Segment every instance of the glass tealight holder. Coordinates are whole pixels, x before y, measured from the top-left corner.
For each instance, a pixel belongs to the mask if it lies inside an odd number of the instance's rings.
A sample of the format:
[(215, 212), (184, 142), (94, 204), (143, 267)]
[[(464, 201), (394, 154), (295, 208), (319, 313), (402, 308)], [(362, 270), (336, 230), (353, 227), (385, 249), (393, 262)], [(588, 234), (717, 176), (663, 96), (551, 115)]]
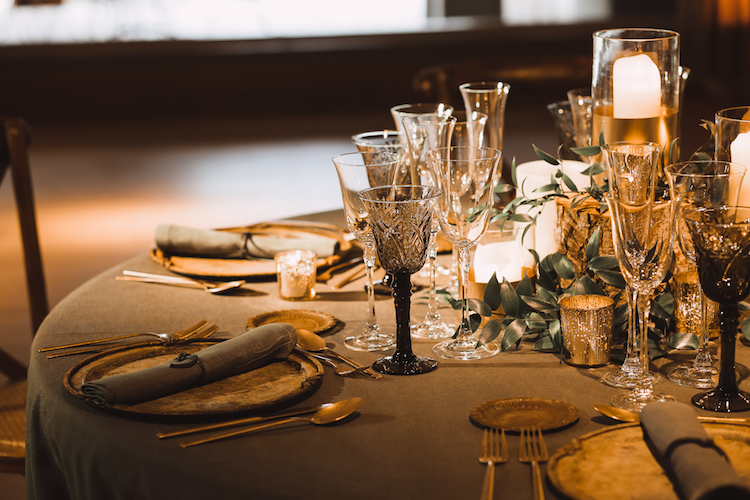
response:
[(604, 144), (619, 141), (640, 142), (656, 142), (666, 150), (671, 140), (679, 137), (681, 76), (680, 65), (679, 33), (670, 30), (636, 28), (632, 29), (611, 29), (594, 32), (593, 38), (592, 101), (592, 142), (598, 145), (600, 133), (604, 133)]
[(559, 302), (563, 343), (563, 358), (566, 363), (574, 366), (587, 367), (596, 367), (605, 365), (609, 363), (613, 331), (614, 311), (614, 300), (607, 295), (577, 295), (565, 297)]
[(314, 298), (316, 294), (314, 286), (316, 281), (317, 263), (317, 256), (313, 251), (307, 250), (290, 250), (276, 254), (275, 258), (280, 298), (287, 300), (309, 300)]

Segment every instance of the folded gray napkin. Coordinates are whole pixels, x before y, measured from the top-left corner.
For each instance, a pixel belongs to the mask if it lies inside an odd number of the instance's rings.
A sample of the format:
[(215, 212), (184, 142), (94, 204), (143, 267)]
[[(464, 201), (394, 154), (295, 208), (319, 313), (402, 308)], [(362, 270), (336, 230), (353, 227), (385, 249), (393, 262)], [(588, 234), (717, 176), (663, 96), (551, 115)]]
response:
[(750, 489), (740, 478), (720, 449), (714, 445), (697, 419), (693, 408), (683, 403), (671, 402), (647, 404), (641, 412), (641, 424), (657, 451), (672, 470), (678, 482), (683, 498), (690, 500), (720, 500), (750, 499)]
[(100, 400), (107, 405), (120, 404), (132, 405), (178, 392), (200, 384), (208, 383), (251, 370), (275, 359), (286, 359), (296, 345), (296, 328), (286, 324), (276, 323), (256, 327), (237, 337), (213, 345), (193, 354), (182, 353), (172, 361), (133, 372), (114, 375), (85, 383), (82, 387), (83, 394)]
[(226, 231), (204, 230), (169, 224), (162, 224), (157, 227), (155, 239), (157, 248), (169, 254), (222, 258), (273, 258), (276, 253), (288, 250), (304, 249), (314, 251), (319, 258), (325, 258), (335, 254), (338, 249), (338, 243), (335, 239), (311, 234), (303, 238), (284, 238), (266, 235), (254, 235), (250, 233), (239, 233)]

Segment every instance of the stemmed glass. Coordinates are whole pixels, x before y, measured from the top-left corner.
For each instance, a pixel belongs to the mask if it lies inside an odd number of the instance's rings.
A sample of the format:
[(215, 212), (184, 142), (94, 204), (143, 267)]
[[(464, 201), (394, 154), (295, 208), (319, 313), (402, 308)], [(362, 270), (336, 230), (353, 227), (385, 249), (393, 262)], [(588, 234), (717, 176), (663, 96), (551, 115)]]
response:
[[(676, 224), (678, 245), (694, 273), (697, 265), (697, 258), (694, 246), (686, 225), (685, 216), (700, 207), (710, 207), (736, 205), (745, 173), (745, 168), (728, 162), (708, 160), (704, 161), (692, 161), (666, 166), (665, 171), (669, 181), (672, 198), (678, 203)], [(710, 388), (716, 386), (716, 375), (719, 371), (714, 367), (712, 356), (708, 348), (708, 330), (709, 326), (707, 300), (699, 285), (698, 295), (700, 299), (699, 312), (699, 350), (692, 364), (679, 366), (669, 372), (668, 378), (677, 384), (701, 388)]]
[(382, 266), (393, 278), (392, 288), (396, 311), (396, 351), (393, 355), (380, 358), (373, 364), (373, 368), (382, 373), (398, 375), (413, 375), (427, 372), (437, 367), (437, 362), (433, 359), (414, 355), (411, 345), (410, 316), (411, 275), (424, 266), (429, 244), (435, 202), (439, 193), (438, 188), (427, 186), (418, 186), (394, 185), (367, 189), (359, 193), (359, 197), (369, 213), (369, 217), (378, 257)]
[[(621, 199), (631, 203), (642, 203), (649, 199), (653, 199), (661, 148), (658, 144), (650, 142), (631, 142), (621, 141), (602, 146), (610, 189), (618, 192)], [(602, 377), (602, 382), (613, 387), (626, 388), (634, 388), (639, 380), (646, 377), (654, 384), (662, 379), (658, 374), (641, 370), (641, 363), (639, 353), (639, 339), (637, 327), (639, 317), (637, 303), (638, 291), (626, 283), (626, 292), (629, 314), (629, 326), (626, 344), (626, 357), (619, 368), (606, 372)]]
[[(416, 178), (412, 179), (412, 183), (437, 187), (438, 183), (433, 172), (426, 164), (425, 156), (427, 151), (448, 146), (456, 123), (456, 118), (452, 116), (441, 116), (437, 114), (423, 114), (404, 117), (402, 121), (406, 134), (409, 146), (411, 163), (415, 168)], [(437, 218), (433, 218), (428, 256), (429, 288), (428, 311), (424, 319), (421, 323), (411, 326), (413, 338), (435, 339), (453, 336), (454, 327), (444, 323), (438, 311), (436, 287), (437, 259), (438, 248), (437, 235), (440, 229)]]
[(686, 215), (685, 220), (696, 251), (700, 283), (707, 297), (719, 303), (721, 350), (719, 380), (716, 388), (693, 396), (692, 401), (694, 405), (706, 410), (721, 412), (750, 411), (750, 395), (738, 388), (735, 370), (735, 347), (739, 316), (738, 303), (750, 294), (750, 207), (724, 206), (726, 207), (700, 208)]
[(617, 189), (612, 189), (605, 196), (611, 215), (614, 247), (621, 271), (629, 288), (634, 292), (640, 341), (639, 357), (640, 361), (640, 371), (633, 389), (627, 393), (621, 393), (613, 398), (612, 404), (638, 413), (643, 406), (651, 402), (673, 400), (673, 397), (656, 393), (653, 388), (653, 381), (646, 376), (649, 372), (648, 322), (651, 305), (649, 296), (663, 280), (672, 261), (674, 238), (674, 200), (656, 201), (652, 195), (641, 201), (631, 201)]
[(467, 360), (491, 357), (499, 352), (499, 347), (480, 343), (474, 338), (468, 320), (468, 306), (466, 292), (470, 265), (469, 252), (485, 232), (491, 216), (493, 200), (493, 192), (498, 180), (497, 170), (502, 153), (495, 148), (449, 147), (432, 150), (427, 153), (427, 161), (435, 173), (442, 191), (436, 207), (436, 211), (440, 225), (444, 234), (459, 251), (460, 297), (462, 304), (461, 322), (453, 338), (437, 343), (433, 348), (433, 352), (442, 358)]
[(348, 228), (364, 246), (363, 258), (366, 270), (368, 303), (364, 331), (359, 335), (346, 338), (344, 342), (351, 349), (363, 351), (387, 350), (395, 344), (395, 337), (381, 332), (376, 318), (373, 282), (373, 273), (376, 256), (373, 237), (367, 210), (358, 196), (359, 191), (376, 186), (391, 185), (398, 174), (403, 158), (403, 148), (400, 153), (396, 151), (387, 155), (381, 152), (368, 152), (346, 153), (333, 158), (340, 184)]

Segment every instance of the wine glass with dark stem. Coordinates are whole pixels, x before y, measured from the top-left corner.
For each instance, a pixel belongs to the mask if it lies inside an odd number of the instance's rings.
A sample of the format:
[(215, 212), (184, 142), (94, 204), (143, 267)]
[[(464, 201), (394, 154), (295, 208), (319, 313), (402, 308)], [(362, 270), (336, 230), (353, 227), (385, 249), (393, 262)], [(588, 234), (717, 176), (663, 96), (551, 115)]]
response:
[[(411, 162), (415, 167), (416, 178), (412, 179), (412, 183), (437, 187), (438, 183), (431, 169), (427, 166), (425, 156), (428, 151), (447, 146), (450, 142), (456, 121), (456, 117), (425, 113), (418, 115), (404, 117), (402, 121), (408, 142)], [(436, 283), (438, 244), (437, 238), (440, 228), (437, 218), (433, 218), (427, 265), (429, 276), (428, 310), (422, 322), (411, 326), (413, 338), (430, 339), (444, 338), (452, 336), (454, 332), (454, 327), (444, 323), (438, 310), (437, 291)]]
[(695, 249), (700, 283), (706, 296), (719, 304), (719, 321), (721, 342), (720, 370), (717, 388), (692, 396), (692, 404), (706, 410), (720, 412), (750, 411), (750, 394), (738, 388), (735, 367), (735, 347), (738, 330), (739, 314), (738, 303), (750, 296), (750, 207), (725, 206), (709, 208), (699, 208), (685, 215), (685, 221)]
[(393, 335), (382, 332), (376, 318), (373, 282), (373, 274), (376, 258), (373, 236), (367, 210), (358, 195), (360, 191), (371, 187), (393, 184), (400, 170), (405, 150), (404, 146), (390, 153), (378, 152), (368, 152), (346, 153), (332, 158), (336, 168), (341, 188), (348, 228), (363, 245), (363, 256), (367, 280), (367, 295), (368, 299), (364, 331), (358, 335), (346, 338), (344, 342), (351, 349), (363, 351), (374, 351), (390, 349), (396, 342)]
[(435, 202), (440, 191), (436, 187), (413, 185), (394, 185), (366, 189), (358, 194), (367, 210), (379, 261), (385, 270), (391, 274), (393, 295), (396, 312), (396, 352), (391, 356), (382, 357), (373, 363), (373, 368), (382, 373), (398, 375), (411, 375), (425, 373), (437, 367), (437, 361), (431, 358), (417, 356), (413, 353), (411, 345), (410, 312), (411, 276), (425, 265), (428, 250)]
[(613, 398), (611, 404), (638, 413), (647, 403), (674, 400), (672, 396), (657, 393), (653, 387), (653, 380), (647, 376), (650, 362), (648, 344), (648, 324), (651, 305), (651, 295), (655, 289), (664, 279), (672, 261), (674, 238), (675, 203), (672, 199), (656, 201), (651, 195), (642, 201), (631, 201), (629, 196), (623, 196), (617, 188), (610, 190), (605, 196), (611, 216), (614, 248), (622, 274), (630, 290), (634, 291), (637, 314), (636, 318), (640, 344), (639, 349), (640, 372), (633, 389), (626, 393), (620, 393)]
[(442, 358), (467, 360), (486, 358), (496, 355), (500, 350), (499, 346), (479, 342), (474, 336), (469, 324), (467, 295), (468, 277), (470, 266), (470, 250), (486, 231), (492, 211), (494, 189), (499, 177), (498, 167), (502, 152), (492, 148), (450, 147), (432, 150), (427, 153), (427, 161), (434, 171), (442, 192), (437, 203), (436, 211), (442, 231), (455, 247), (459, 248), (460, 298), (462, 305), (461, 322), (453, 338), (437, 343), (433, 348), (433, 352)]
[[(651, 142), (637, 142), (619, 141), (602, 146), (604, 159), (608, 174), (608, 182), (611, 190), (617, 190), (623, 200), (633, 203), (639, 203), (654, 197), (661, 146)], [(634, 388), (640, 379), (645, 377), (655, 384), (662, 379), (657, 373), (641, 370), (642, 365), (639, 350), (638, 320), (640, 316), (637, 301), (638, 291), (626, 282), (625, 292), (628, 305), (629, 317), (625, 359), (620, 367), (605, 372), (601, 380), (608, 385), (621, 388)]]
[[(745, 168), (725, 161), (695, 160), (666, 166), (665, 172), (669, 181), (671, 196), (677, 203), (677, 219), (676, 224), (678, 246), (687, 263), (689, 270), (693, 275), (697, 274), (697, 256), (686, 223), (685, 216), (698, 208), (736, 205), (745, 173)], [(698, 353), (692, 363), (679, 365), (668, 373), (668, 378), (677, 384), (701, 388), (710, 388), (716, 385), (718, 371), (708, 348), (709, 334), (708, 302), (699, 284), (697, 294), (700, 298), (700, 303), (697, 308), (698, 315), (699, 341)]]

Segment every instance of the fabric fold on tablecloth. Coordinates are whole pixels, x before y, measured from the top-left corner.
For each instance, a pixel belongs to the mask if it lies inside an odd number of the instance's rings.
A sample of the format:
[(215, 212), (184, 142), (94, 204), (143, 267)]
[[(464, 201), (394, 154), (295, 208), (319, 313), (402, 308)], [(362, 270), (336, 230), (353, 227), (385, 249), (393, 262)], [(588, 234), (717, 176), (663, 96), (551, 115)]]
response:
[(721, 450), (713, 442), (697, 419), (693, 408), (683, 403), (673, 402), (662, 402), (646, 405), (641, 412), (641, 423), (648, 437), (661, 457), (672, 469), (684, 498), (688, 500), (743, 500), (750, 499), (750, 489), (741, 479)]
[(335, 254), (338, 250), (339, 244), (335, 239), (311, 234), (301, 238), (286, 238), (263, 234), (240, 233), (228, 231), (205, 230), (170, 224), (161, 224), (156, 229), (155, 240), (156, 246), (165, 253), (188, 256), (219, 258), (273, 258), (275, 254), (282, 251), (302, 249), (314, 251), (319, 258), (326, 258)]
[(196, 385), (208, 383), (254, 369), (274, 360), (287, 358), (296, 345), (296, 329), (288, 324), (275, 323), (256, 327), (236, 337), (216, 344), (201, 350), (194, 354), (183, 353), (171, 361), (137, 371), (109, 376), (83, 384), (82, 389), (84, 395), (100, 400), (107, 405), (122, 404), (131, 405), (155, 399), (187, 389)]

